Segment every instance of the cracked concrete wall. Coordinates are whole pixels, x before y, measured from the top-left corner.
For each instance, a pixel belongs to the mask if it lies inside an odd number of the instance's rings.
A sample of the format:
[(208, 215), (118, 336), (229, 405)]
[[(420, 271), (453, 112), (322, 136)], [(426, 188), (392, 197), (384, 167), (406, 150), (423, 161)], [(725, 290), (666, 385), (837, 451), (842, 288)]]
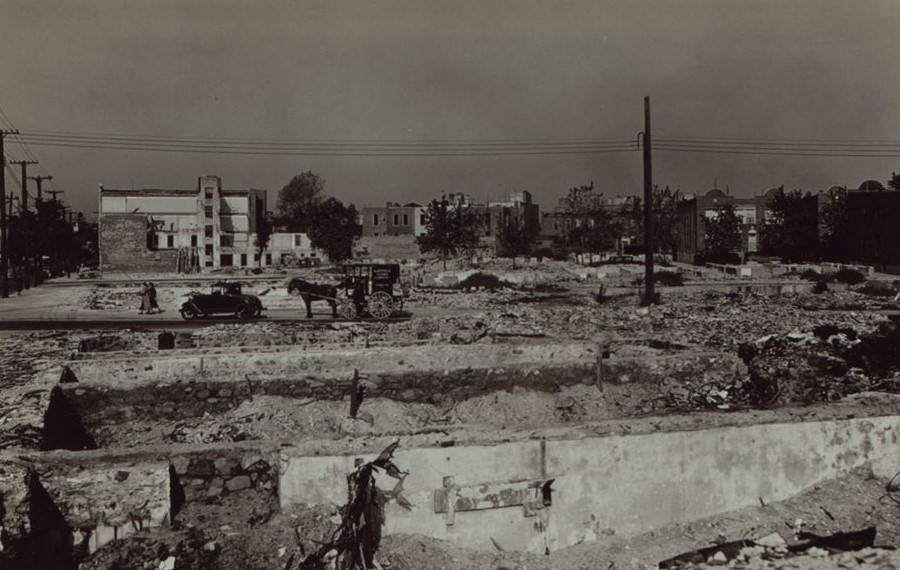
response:
[[(501, 443), (490, 447), (420, 448), (397, 451), (394, 463), (411, 474), (404, 485), (405, 495), (414, 505), (409, 512), (392, 503), (387, 506), (385, 533), (417, 532), (477, 549), (493, 550), (492, 538), (505, 549), (543, 552), (594, 540), (609, 528), (621, 536), (635, 535), (671, 523), (689, 521), (751, 505), (782, 500), (849, 469), (869, 465), (877, 476), (890, 477), (900, 466), (900, 415), (859, 419), (765, 425), (643, 435), (596, 437), (580, 439)], [(499, 484), (532, 479), (553, 479), (552, 505), (529, 517), (521, 506), (455, 513), (453, 524), (448, 526), (445, 514), (434, 512), (434, 492), (442, 488), (445, 476), (454, 476), (459, 484)], [(308, 504), (343, 503), (345, 493), (344, 476), (353, 469), (354, 456), (309, 457), (287, 448), (281, 454), (279, 497), (282, 508)], [(378, 485), (388, 489), (394, 481), (382, 476)]]

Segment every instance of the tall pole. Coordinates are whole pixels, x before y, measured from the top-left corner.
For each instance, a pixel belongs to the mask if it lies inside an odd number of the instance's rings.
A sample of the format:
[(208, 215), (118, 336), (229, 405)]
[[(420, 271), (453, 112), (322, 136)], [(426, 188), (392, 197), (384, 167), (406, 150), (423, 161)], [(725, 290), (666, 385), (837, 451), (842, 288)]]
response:
[(35, 176), (30, 178), (35, 181), (36, 181), (37, 185), (37, 189), (36, 202), (39, 203), (42, 201), (42, 182), (45, 180), (54, 180), (52, 175), (47, 176)]
[(655, 303), (654, 278), (655, 230), (653, 220), (652, 152), (650, 99), (647, 95), (644, 99), (644, 117), (643, 146), (644, 202), (645, 280), (644, 303), (649, 305)]
[(4, 145), (4, 139), (7, 134), (18, 134), (18, 130), (4, 130), (0, 129), (0, 207), (0, 240), (2, 243), (2, 251), (0, 251), (0, 295), (4, 298), (8, 297), (9, 292), (8, 283), (8, 235), (6, 211), (6, 199), (5, 176), (6, 159)]
[[(53, 180), (53, 175), (47, 175), (45, 176), (35, 176), (30, 178), (37, 183), (37, 191), (35, 203), (36, 221), (38, 228), (40, 228), (42, 217), (42, 208), (43, 204), (42, 195), (42, 183), (46, 180)], [(34, 255), (39, 283), (43, 279), (42, 274), (43, 252), (39, 246)]]
[(27, 165), (34, 165), (38, 164), (38, 161), (30, 160), (19, 160), (17, 161), (9, 161), (10, 164), (19, 164), (21, 168), (21, 190), (20, 207), (22, 212), (27, 211), (28, 204), (27, 197)]

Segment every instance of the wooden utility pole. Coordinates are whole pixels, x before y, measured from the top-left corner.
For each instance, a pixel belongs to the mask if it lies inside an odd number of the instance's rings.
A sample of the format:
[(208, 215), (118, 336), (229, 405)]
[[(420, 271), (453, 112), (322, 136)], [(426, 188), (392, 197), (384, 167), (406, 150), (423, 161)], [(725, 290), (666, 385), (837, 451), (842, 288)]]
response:
[(48, 194), (51, 194), (52, 198), (51, 198), (53, 202), (56, 202), (57, 200), (56, 196), (59, 194), (64, 193), (64, 191), (58, 190), (48, 190)]
[(21, 188), (20, 207), (23, 212), (27, 211), (27, 182), (28, 178), (27, 173), (27, 165), (34, 165), (38, 164), (38, 161), (30, 160), (19, 160), (17, 161), (9, 161), (10, 164), (19, 164), (21, 168)]
[(0, 129), (0, 207), (0, 240), (2, 243), (2, 250), (0, 250), (0, 295), (4, 298), (8, 297), (9, 292), (8, 283), (8, 258), (9, 254), (8, 247), (8, 223), (5, 204), (6, 199), (5, 176), (6, 161), (4, 145), (5, 136), (9, 134), (18, 134), (18, 130), (6, 130)]
[(647, 95), (644, 99), (644, 111), (643, 152), (644, 196), (644, 214), (645, 268), (645, 287), (643, 303), (648, 305), (655, 303), (654, 275), (655, 233), (653, 214), (652, 154), (650, 99)]
[(39, 204), (42, 200), (42, 182), (45, 180), (53, 180), (52, 174), (47, 176), (39, 176), (29, 177), (33, 180), (37, 182), (37, 191), (36, 200)]

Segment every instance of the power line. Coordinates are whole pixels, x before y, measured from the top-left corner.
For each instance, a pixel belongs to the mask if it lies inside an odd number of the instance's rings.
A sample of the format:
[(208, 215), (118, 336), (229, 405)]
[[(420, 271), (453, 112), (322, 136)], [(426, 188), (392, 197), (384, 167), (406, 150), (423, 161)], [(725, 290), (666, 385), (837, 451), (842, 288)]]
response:
[(375, 145), (390, 144), (416, 145), (429, 144), (504, 144), (527, 143), (541, 144), (548, 143), (593, 143), (598, 142), (621, 143), (633, 142), (633, 137), (605, 137), (555, 138), (546, 137), (536, 138), (501, 139), (348, 139), (339, 141), (323, 139), (300, 140), (296, 139), (273, 139), (265, 138), (189, 136), (135, 135), (116, 133), (67, 132), (59, 131), (27, 131), (29, 136), (96, 138), (119, 140), (124, 139), (136, 139), (144, 141), (229, 142), (242, 144), (247, 143), (324, 144), (328, 143), (347, 144), (371, 144)]
[(462, 146), (424, 148), (412, 146), (401, 147), (337, 146), (307, 146), (285, 147), (278, 146), (256, 147), (248, 147), (183, 143), (172, 144), (139, 142), (86, 142), (71, 140), (30, 140), (32, 145), (89, 149), (170, 152), (185, 152), (207, 154), (311, 156), (403, 157), (505, 155), (591, 154), (595, 153), (636, 151), (640, 148), (635, 142), (626, 143), (597, 145), (535, 146), (494, 146), (490, 147)]
[(879, 151), (870, 149), (861, 149), (857, 150), (849, 149), (795, 148), (759, 147), (750, 148), (698, 146), (694, 145), (678, 145), (661, 142), (654, 147), (663, 151), (747, 155), (790, 156), (864, 158), (885, 158), (900, 157), (900, 149)]
[(842, 140), (836, 139), (769, 139), (701, 137), (679, 136), (670, 137), (660, 136), (655, 138), (660, 141), (717, 144), (727, 143), (748, 144), (760, 144), (764, 145), (779, 144), (792, 145), (796, 144), (803, 145), (811, 144), (818, 145), (834, 145), (849, 146), (858, 145), (871, 146), (875, 145), (892, 146), (900, 146), (900, 140), (880, 139), (846, 139)]

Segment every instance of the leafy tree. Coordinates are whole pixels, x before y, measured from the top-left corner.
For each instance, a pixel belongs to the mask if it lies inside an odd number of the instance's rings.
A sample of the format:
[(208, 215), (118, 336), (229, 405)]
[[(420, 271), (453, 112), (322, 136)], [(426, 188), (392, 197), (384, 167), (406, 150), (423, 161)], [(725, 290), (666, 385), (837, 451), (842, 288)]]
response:
[(887, 183), (889, 188), (896, 191), (900, 191), (900, 175), (895, 172), (892, 172), (892, 176)]
[(819, 256), (818, 229), (818, 202), (816, 196), (796, 190), (786, 193), (782, 187), (777, 190), (767, 205), (768, 213), (767, 218), (761, 228), (760, 249), (763, 254), (779, 256), (788, 261), (817, 260)]
[(285, 226), (289, 232), (306, 232), (312, 221), (312, 216), (323, 197), (325, 180), (309, 169), (293, 177), (279, 192), (277, 204), (278, 223)]
[(827, 259), (837, 261), (845, 261), (849, 258), (850, 244), (852, 231), (847, 210), (847, 189), (842, 187), (836, 187), (828, 190), (824, 198), (824, 204), (821, 211), (822, 224), (823, 228), (822, 243), (823, 256)]
[(354, 241), (361, 236), (362, 228), (358, 221), (358, 214), (354, 205), (345, 206), (341, 201), (333, 197), (329, 197), (316, 206), (313, 213), (312, 223), (308, 228), (308, 235), (313, 246), (324, 251), (332, 262), (338, 262), (348, 259), (352, 256), (352, 250)]
[(271, 217), (271, 213), (257, 211), (256, 232), (254, 241), (254, 245), (257, 249), (259, 264), (261, 268), (263, 253), (268, 247), (273, 229), (273, 225)]
[(513, 268), (516, 268), (515, 261), (517, 256), (528, 256), (531, 252), (533, 248), (535, 240), (538, 234), (538, 229), (531, 224), (527, 224), (524, 217), (516, 216), (508, 219), (502, 226), (497, 236), (500, 247), (501, 256), (510, 257), (513, 261)]
[(587, 185), (570, 188), (566, 197), (562, 202), (562, 211), (571, 219), (564, 229), (562, 237), (562, 244), (568, 249), (576, 253), (592, 253), (604, 249), (609, 249), (613, 247), (616, 239), (622, 235), (623, 223), (603, 207), (602, 193), (596, 192), (593, 181)]
[(478, 248), (481, 232), (481, 222), (478, 216), (469, 205), (459, 200), (452, 202), (445, 195), (439, 200), (435, 199), (430, 202), (424, 214), (425, 226), (425, 233), (417, 237), (416, 241), (422, 253), (435, 252), (439, 254), (445, 269), (447, 258), (462, 253), (469, 253)]
[[(682, 198), (681, 190), (672, 190), (669, 186), (662, 187), (654, 186), (653, 195), (653, 216), (656, 252), (669, 252), (675, 258), (677, 251), (678, 244), (677, 219), (677, 204)], [(643, 200), (638, 197), (623, 208), (621, 215), (628, 224), (626, 231), (643, 236), (644, 221)]]
[(704, 219), (705, 233), (705, 255), (707, 259), (712, 260), (726, 259), (730, 253), (740, 249), (742, 244), (741, 222), (734, 209), (733, 205), (729, 204), (717, 206), (712, 216), (708, 216)]

